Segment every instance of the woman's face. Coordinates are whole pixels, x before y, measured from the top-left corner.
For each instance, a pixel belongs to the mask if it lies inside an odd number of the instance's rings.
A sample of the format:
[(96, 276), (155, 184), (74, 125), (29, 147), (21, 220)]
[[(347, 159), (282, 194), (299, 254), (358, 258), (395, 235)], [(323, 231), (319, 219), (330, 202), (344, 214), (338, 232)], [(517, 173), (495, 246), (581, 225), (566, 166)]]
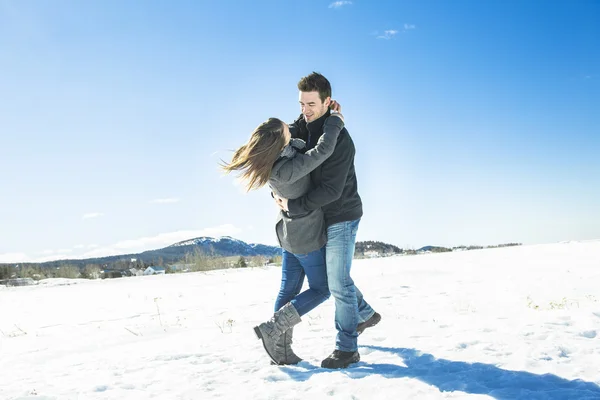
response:
[(285, 140), (285, 144), (288, 145), (291, 139), (291, 134), (288, 125), (285, 123), (283, 123), (283, 133)]

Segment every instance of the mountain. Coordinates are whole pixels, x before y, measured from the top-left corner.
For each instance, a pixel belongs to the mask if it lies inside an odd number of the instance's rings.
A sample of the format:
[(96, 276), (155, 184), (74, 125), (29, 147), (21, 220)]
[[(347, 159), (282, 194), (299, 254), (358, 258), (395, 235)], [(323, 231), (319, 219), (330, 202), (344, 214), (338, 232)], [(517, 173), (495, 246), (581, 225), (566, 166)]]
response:
[(176, 243), (164, 248), (136, 253), (102, 257), (84, 259), (68, 260), (59, 260), (40, 263), (41, 267), (53, 267), (66, 264), (82, 267), (88, 264), (93, 264), (114, 266), (120, 262), (127, 261), (128, 264), (132, 258), (138, 262), (142, 262), (146, 265), (160, 262), (165, 263), (171, 263), (181, 261), (188, 254), (203, 254), (209, 256), (223, 257), (234, 256), (258, 256), (273, 257), (281, 254), (281, 248), (262, 244), (249, 244), (243, 241), (226, 236), (217, 238), (207, 237), (201, 237)]
[(206, 254), (222, 256), (265, 256), (269, 257), (281, 254), (281, 248), (277, 247), (260, 244), (249, 244), (243, 241), (228, 236), (224, 236), (219, 238), (205, 237), (201, 237), (176, 243), (162, 250), (176, 250), (184, 253), (192, 251), (198, 248), (202, 249)]

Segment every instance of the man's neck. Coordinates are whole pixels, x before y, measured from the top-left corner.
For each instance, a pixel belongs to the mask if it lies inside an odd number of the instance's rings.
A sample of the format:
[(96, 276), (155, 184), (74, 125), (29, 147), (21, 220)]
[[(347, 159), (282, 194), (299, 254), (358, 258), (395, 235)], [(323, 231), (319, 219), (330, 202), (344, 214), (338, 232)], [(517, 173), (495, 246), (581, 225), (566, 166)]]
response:
[(313, 121), (309, 122), (307, 122), (307, 127), (308, 131), (312, 134), (317, 133), (321, 134), (325, 120), (330, 116), (330, 111), (328, 108), (327, 111), (321, 116)]

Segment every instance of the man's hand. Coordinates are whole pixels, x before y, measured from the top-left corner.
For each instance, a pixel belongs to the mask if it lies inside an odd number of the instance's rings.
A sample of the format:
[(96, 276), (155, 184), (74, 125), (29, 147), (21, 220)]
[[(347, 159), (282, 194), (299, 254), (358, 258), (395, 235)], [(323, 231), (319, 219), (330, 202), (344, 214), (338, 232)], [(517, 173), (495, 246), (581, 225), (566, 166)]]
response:
[(340, 104), (335, 100), (331, 100), (329, 107), (331, 110), (336, 111), (340, 113), (341, 113), (342, 109)]
[(276, 195), (274, 195), (275, 200), (278, 207), (284, 211), (288, 212), (288, 199), (282, 198)]

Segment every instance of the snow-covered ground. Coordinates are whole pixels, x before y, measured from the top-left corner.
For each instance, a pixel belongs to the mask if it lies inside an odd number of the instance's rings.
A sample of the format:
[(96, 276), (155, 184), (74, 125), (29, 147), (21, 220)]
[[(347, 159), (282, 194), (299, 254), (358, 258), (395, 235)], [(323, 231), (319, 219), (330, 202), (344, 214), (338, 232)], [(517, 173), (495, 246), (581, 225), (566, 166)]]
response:
[(347, 399), (600, 399), (600, 241), (592, 241), (355, 261), (352, 275), (368, 300), (383, 317), (381, 324), (365, 332), (359, 339), (361, 362), (346, 370), (331, 371), (319, 368), (321, 360), (333, 350), (335, 332), (333, 320), (334, 304), (332, 298), (306, 316), (296, 331), (294, 349), (305, 360), (297, 366), (273, 367), (251, 328), (271, 315), (281, 273), (277, 267), (90, 281), (49, 281), (34, 287), (0, 287), (0, 399), (62, 400), (75, 399)]

